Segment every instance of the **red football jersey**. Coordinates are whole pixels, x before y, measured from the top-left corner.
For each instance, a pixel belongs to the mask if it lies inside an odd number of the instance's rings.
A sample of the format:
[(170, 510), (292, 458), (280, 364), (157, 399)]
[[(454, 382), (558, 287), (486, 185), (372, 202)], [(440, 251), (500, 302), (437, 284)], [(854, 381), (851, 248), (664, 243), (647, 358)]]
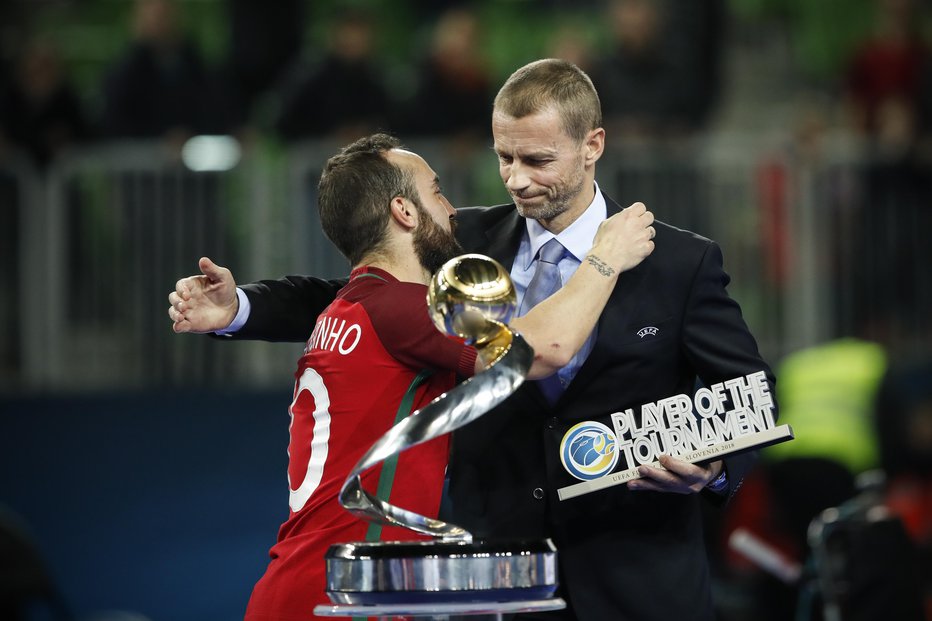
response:
[[(320, 316), (298, 364), (291, 415), (288, 476), (290, 492), (288, 520), (282, 525), (265, 574), (255, 586), (246, 613), (246, 621), (309, 620), (315, 605), (330, 602), (325, 593), (325, 552), (331, 544), (361, 541), (418, 539), (414, 532), (396, 527), (381, 527), (354, 517), (338, 503), (338, 494), (350, 470), (375, 441), (400, 420), (454, 386), (456, 374), (471, 376), (477, 351), (438, 332), (428, 316), (425, 285), (399, 281), (383, 270), (363, 267), (353, 271), (350, 281)], [(405, 451), (362, 475), (364, 488), (395, 505), (434, 518), (437, 514), (448, 453), (449, 436), (444, 436)]]

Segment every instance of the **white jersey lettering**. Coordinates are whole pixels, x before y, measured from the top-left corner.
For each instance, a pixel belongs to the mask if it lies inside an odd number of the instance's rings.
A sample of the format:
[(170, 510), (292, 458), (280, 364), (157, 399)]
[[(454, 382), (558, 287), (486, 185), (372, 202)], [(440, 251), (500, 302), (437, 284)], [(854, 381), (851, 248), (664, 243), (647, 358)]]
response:
[(305, 354), (314, 349), (337, 351), (342, 355), (346, 355), (352, 352), (360, 342), (362, 334), (362, 328), (357, 324), (351, 324), (347, 327), (347, 321), (322, 315), (318, 320), (305, 348)]
[[(343, 335), (338, 348), (340, 354), (346, 355), (352, 352), (358, 344), (361, 338), (362, 331), (358, 324), (352, 324)], [(346, 342), (351, 333), (355, 333), (355, 338), (351, 344), (347, 346)]]
[(337, 320), (334, 320), (331, 326), (331, 331), (327, 338), (323, 348), (332, 351), (337, 343), (346, 324), (346, 320), (339, 320), (340, 322), (339, 327), (337, 327)]

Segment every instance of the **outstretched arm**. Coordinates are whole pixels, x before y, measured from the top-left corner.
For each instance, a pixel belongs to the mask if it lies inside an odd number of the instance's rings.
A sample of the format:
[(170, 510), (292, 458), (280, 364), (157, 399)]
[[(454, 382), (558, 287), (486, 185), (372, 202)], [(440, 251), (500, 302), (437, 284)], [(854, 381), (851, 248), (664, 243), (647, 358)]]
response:
[(338, 290), (345, 284), (346, 280), (325, 280), (312, 277), (291, 276), (278, 280), (266, 280), (242, 286), (238, 296), (235, 281), (230, 270), (215, 264), (206, 256), (199, 260), (200, 274), (180, 279), (169, 297), (170, 306), (168, 310), (175, 332), (210, 333), (228, 329), (240, 309), (239, 296), (244, 295), (251, 304), (245, 324), (229, 336), (239, 339), (302, 342), (309, 337), (317, 316), (334, 298)]
[(634, 204), (609, 218), (601, 224), (591, 249), (573, 276), (560, 290), (536, 306), (524, 316), (511, 321), (511, 327), (522, 334), (535, 351), (534, 361), (528, 376), (532, 379), (547, 377), (568, 363), (584, 343), (594, 328), (612, 292), (620, 274), (640, 264), (654, 249), (653, 214), (641, 203)]
[(252, 305), (248, 320), (239, 330), (231, 335), (235, 338), (285, 342), (304, 342), (310, 337), (318, 316), (335, 298), (338, 291), (347, 284), (348, 279), (325, 280), (317, 277), (292, 275), (276, 280), (261, 280), (241, 287)]

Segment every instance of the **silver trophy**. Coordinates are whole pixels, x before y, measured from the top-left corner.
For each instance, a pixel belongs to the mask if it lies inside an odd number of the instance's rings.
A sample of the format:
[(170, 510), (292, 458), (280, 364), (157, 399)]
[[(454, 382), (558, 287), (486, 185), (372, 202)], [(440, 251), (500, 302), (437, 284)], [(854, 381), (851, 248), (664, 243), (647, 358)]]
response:
[(502, 402), (522, 384), (532, 363), (533, 351), (523, 338), (506, 326), (515, 309), (516, 295), (509, 274), (497, 261), (483, 255), (467, 254), (448, 261), (432, 278), (428, 293), (428, 305), (433, 321), (442, 332), (464, 338), (478, 349), (488, 368), (447, 392), (391, 428), (359, 460), (344, 483), (338, 500), (349, 512), (371, 522), (403, 527), (434, 539), (426, 541), (402, 542), (347, 543), (331, 546), (326, 555), (327, 593), (336, 606), (315, 608), (317, 614), (335, 614), (353, 608), (382, 607), (370, 613), (430, 611), (435, 612), (507, 612), (557, 609), (566, 605), (553, 595), (557, 585), (556, 551), (551, 541), (479, 541), (463, 527), (424, 516), (387, 503), (361, 487), (361, 473), (406, 449), (462, 427)]

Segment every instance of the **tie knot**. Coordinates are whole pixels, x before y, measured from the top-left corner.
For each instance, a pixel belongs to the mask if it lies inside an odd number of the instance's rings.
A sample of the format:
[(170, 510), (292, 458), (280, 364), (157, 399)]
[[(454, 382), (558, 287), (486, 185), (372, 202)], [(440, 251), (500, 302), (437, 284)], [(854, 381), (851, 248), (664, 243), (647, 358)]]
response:
[(552, 238), (541, 247), (539, 251), (539, 260), (546, 263), (557, 264), (563, 256), (565, 251), (564, 247), (556, 238)]

